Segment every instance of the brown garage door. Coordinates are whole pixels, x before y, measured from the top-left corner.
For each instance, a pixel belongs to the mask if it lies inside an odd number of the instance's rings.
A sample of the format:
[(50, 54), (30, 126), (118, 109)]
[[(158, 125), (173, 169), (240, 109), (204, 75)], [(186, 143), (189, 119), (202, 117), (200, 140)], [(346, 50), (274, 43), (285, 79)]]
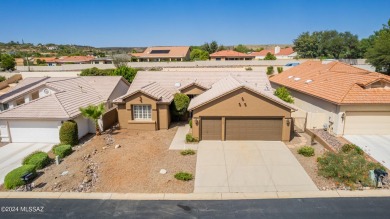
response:
[(275, 140), (279, 141), (282, 140), (282, 119), (266, 118), (226, 118), (226, 140), (269, 140), (271, 141)]
[(202, 130), (202, 140), (221, 140), (222, 138), (222, 123), (221, 118), (202, 118), (202, 124), (201, 122)]

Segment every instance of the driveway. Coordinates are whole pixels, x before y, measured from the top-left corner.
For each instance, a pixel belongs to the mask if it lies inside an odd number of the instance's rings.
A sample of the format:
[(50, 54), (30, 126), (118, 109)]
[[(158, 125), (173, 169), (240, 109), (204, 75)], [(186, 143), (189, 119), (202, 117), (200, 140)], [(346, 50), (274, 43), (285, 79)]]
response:
[(383, 165), (388, 169), (390, 169), (390, 135), (345, 135), (344, 138), (363, 149), (366, 153)]
[(1, 147), (0, 148), (0, 184), (3, 184), (4, 180), (4, 178), (8, 172), (20, 166), (24, 157), (35, 151), (42, 151), (46, 152), (50, 151), (52, 147), (55, 144), (45, 143), (10, 143), (6, 145)]
[(277, 141), (201, 141), (198, 146), (194, 193), (221, 192), (255, 192), (296, 191), (318, 191), (318, 189), (300, 164), (284, 143)]

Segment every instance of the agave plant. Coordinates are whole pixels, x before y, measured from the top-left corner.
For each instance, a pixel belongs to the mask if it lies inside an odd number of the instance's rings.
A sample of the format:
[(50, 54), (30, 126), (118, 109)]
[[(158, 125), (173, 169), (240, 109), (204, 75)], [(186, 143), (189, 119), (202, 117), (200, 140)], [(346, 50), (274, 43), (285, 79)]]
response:
[(83, 116), (84, 117), (91, 120), (95, 123), (96, 131), (96, 135), (100, 135), (101, 134), (100, 129), (98, 123), (98, 119), (103, 115), (105, 111), (104, 104), (101, 104), (97, 105), (90, 105), (84, 108), (82, 107), (80, 107), (80, 111)]

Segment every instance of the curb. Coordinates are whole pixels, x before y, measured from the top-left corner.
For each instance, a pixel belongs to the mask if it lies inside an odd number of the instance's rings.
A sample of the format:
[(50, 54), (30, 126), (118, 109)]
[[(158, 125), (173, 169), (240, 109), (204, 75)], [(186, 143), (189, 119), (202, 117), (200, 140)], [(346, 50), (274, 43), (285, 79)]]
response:
[(25, 199), (85, 199), (108, 200), (233, 200), (256, 199), (280, 199), (303, 198), (334, 198), (357, 197), (390, 197), (390, 190), (371, 190), (357, 191), (335, 190), (330, 191), (318, 191), (296, 192), (274, 192), (252, 193), (83, 193), (61, 192), (0, 192), (0, 199), (12, 199), (16, 198)]

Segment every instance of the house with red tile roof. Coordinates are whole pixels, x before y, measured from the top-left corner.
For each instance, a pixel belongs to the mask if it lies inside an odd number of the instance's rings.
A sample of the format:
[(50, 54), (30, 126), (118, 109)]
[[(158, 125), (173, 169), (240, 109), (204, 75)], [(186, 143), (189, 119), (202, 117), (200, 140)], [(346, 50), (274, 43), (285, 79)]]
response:
[(295, 105), (306, 119), (306, 128), (311, 129), (326, 129), (332, 134), (337, 136), (348, 135), (389, 135), (390, 131), (390, 77), (386, 75), (355, 67), (341, 62), (333, 61), (329, 62), (313, 61), (308, 61), (270, 78), (271, 86), (275, 89), (282, 86), (288, 89), (293, 97)]
[(252, 60), (256, 57), (254, 55), (250, 54), (243, 53), (231, 50), (223, 50), (221, 51), (220, 51), (210, 54), (210, 59), (214, 61), (220, 61), (237, 60)]
[(188, 46), (157, 46), (153, 47), (148, 47), (144, 52), (140, 53), (133, 53), (130, 55), (134, 57), (140, 62), (150, 62), (171, 61), (185, 61), (190, 59), (190, 47)]
[(63, 56), (58, 58), (45, 60), (48, 65), (49, 66), (53, 66), (67, 64), (90, 64), (91, 62), (95, 57), (93, 56)]
[(278, 46), (277, 46), (273, 49), (269, 49), (263, 50), (259, 52), (253, 52), (250, 54), (255, 56), (255, 59), (264, 59), (268, 52), (269, 53), (274, 54), (277, 59), (294, 59), (297, 55), (297, 53), (290, 47), (285, 48), (281, 48)]

